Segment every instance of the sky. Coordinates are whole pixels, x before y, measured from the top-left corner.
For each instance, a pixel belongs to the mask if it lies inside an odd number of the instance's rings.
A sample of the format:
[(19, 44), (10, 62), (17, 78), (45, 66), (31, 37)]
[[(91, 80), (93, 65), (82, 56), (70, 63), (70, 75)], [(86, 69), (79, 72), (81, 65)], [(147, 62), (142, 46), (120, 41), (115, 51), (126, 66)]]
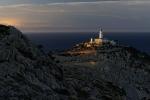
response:
[(21, 30), (22, 31), (27, 33), (28, 32), (96, 32), (98, 31), (100, 27), (104, 30), (108, 32), (150, 32), (150, 1), (144, 0), (134, 0), (130, 1), (124, 0), (117, 1), (119, 0), (111, 0), (113, 1), (107, 0), (0, 0), (0, 23), (3, 24), (11, 25), (15, 26)]

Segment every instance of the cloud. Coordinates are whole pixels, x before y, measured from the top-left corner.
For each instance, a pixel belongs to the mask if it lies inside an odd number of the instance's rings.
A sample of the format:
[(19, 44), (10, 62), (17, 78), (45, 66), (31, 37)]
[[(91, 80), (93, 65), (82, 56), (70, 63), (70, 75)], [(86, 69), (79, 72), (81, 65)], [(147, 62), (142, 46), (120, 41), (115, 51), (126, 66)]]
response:
[(86, 31), (95, 30), (101, 25), (107, 30), (125, 30), (138, 28), (138, 29), (142, 28), (144, 31), (144, 29), (149, 27), (150, 23), (149, 18), (150, 18), (150, 14), (148, 14), (150, 7), (150, 3), (147, 1), (101, 1), (85, 2), (81, 1), (79, 2), (75, 2), (71, 2), (64, 3), (64, 2), (55, 3), (57, 2), (42, 4), (20, 4), (6, 5), (0, 6), (0, 18), (4, 18), (6, 17), (20, 20), (21, 25), (19, 28), (24, 31), (68, 31), (66, 30), (73, 31)]
[(74, 0), (67, 0), (69, 1), (65, 0), (62, 2), (63, 1), (59, 2), (52, 2), (44, 3), (38, 4), (40, 3), (36, 4), (38, 3), (27, 3), (29, 2), (25, 3), (12, 4), (6, 5), (0, 5), (0, 8), (11, 8), (22, 7), (37, 6), (52, 6), (67, 5), (71, 5), (69, 6), (78, 5), (86, 5), (90, 4), (90, 5), (94, 4), (97, 5), (95, 4), (106, 3), (111, 3), (111, 4), (115, 3), (113, 4), (118, 3), (127, 3), (129, 5), (134, 5), (149, 4), (150, 2), (150, 1), (145, 0), (139, 1), (141, 0), (129, 0), (131, 1), (125, 0), (92, 0), (94, 1), (88, 0), (82, 0), (78, 1)]
[(117, 1), (148, 1), (146, 0), (0, 0), (0, 4), (1, 6), (4, 5), (14, 5), (18, 4), (16, 5), (21, 4), (49, 4), (47, 3), (58, 4), (64, 3), (75, 2), (73, 3), (78, 2), (99, 2), (112, 1), (112, 2)]
[(135, 6), (142, 5), (146, 5), (144, 4), (149, 5), (150, 3), (150, 1), (145, 0), (147, 1), (142, 0), (144, 1), (138, 1), (134, 0), (136, 1), (127, 1), (126, 3), (129, 5), (137, 5)]
[(5, 6), (1, 5), (0, 4), (0, 8), (16, 8), (29, 6), (34, 6), (30, 4), (16, 4), (14, 5), (3, 5)]
[(48, 3), (48, 5), (76, 5), (89, 4), (93, 4), (106, 3), (114, 3), (118, 1), (93, 1), (91, 2), (72, 2), (58, 3)]

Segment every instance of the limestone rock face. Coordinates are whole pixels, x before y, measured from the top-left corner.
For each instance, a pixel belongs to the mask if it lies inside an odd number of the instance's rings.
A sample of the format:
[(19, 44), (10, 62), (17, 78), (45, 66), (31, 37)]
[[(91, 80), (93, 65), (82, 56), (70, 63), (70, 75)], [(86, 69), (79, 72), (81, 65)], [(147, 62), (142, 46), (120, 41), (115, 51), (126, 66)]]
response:
[[(89, 49), (81, 47), (77, 47), (81, 49), (71, 49), (72, 55), (68, 54), (69, 51), (65, 52), (67, 53), (62, 53), (63, 55), (56, 56), (64, 66), (66, 76), (71, 75), (68, 77), (74, 77), (82, 79), (80, 80), (84, 80), (88, 81), (84, 84), (88, 83), (93, 84), (90, 86), (94, 87), (95, 85), (93, 86), (95, 80), (105, 80), (105, 82), (109, 82), (114, 86), (116, 86), (123, 90), (123, 92), (119, 92), (124, 94), (125, 96), (125, 100), (149, 100), (150, 98), (150, 56), (144, 53), (142, 53), (131, 47), (129, 47), (118, 45), (114, 45), (106, 44), (95, 49), (95, 51), (92, 55), (92, 53), (81, 53), (80, 55), (81, 50), (84, 51), (89, 51), (94, 49)], [(109, 95), (110, 98), (114, 98), (110, 92), (111, 96)], [(95, 93), (94, 90), (93, 93)]]
[(146, 54), (142, 53), (131, 47), (117, 46), (112, 46), (110, 50), (109, 48), (111, 47), (106, 48), (106, 47), (102, 49), (103, 48), (98, 49), (97, 52), (98, 52), (97, 59), (98, 59), (96, 71), (101, 75), (101, 78), (108, 80), (112, 82), (116, 85), (122, 88), (126, 91), (126, 95), (128, 100), (146, 100), (150, 99), (150, 56)]
[(55, 100), (59, 100), (61, 97), (61, 93), (56, 92), (59, 90), (65, 90), (62, 80), (63, 80), (63, 77), (61, 68), (56, 65), (51, 58), (47, 56), (37, 48), (19, 31), (15, 28), (11, 26), (5, 26), (1, 25), (0, 28), (0, 99), (8, 99), (19, 100), (24, 98), (25, 99), (30, 99), (41, 100), (42, 98)]
[(95, 74), (95, 71), (90, 69), (83, 68), (79, 69), (73, 68), (65, 68), (60, 65), (53, 60), (53, 57), (46, 55), (43, 51), (39, 49), (30, 42), (20, 31), (15, 28), (11, 26), (8, 26), (0, 25), (0, 100), (124, 100), (126, 97), (124, 91), (120, 88), (116, 86), (112, 83), (104, 80), (100, 78), (96, 78), (94, 72)]

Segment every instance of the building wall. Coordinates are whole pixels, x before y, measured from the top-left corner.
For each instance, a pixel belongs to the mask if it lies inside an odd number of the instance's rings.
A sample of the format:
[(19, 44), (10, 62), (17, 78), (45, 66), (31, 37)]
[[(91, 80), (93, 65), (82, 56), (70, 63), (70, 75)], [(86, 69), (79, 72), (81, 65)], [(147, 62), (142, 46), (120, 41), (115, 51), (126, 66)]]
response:
[(103, 40), (98, 38), (99, 39), (96, 39), (94, 40), (95, 44), (100, 45), (103, 43)]

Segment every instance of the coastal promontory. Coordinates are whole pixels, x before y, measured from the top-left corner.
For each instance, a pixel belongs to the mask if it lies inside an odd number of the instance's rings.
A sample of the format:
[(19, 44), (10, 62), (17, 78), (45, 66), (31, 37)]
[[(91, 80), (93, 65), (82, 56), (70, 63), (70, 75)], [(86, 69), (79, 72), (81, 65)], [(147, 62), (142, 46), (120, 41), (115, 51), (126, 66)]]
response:
[[(56, 53), (52, 53), (46, 54), (42, 49), (35, 45), (23, 34), (19, 30), (12, 26), (0, 25), (0, 100), (149, 100), (150, 90), (150, 57), (146, 54), (139, 51), (131, 47), (122, 46), (117, 44), (115, 45), (109, 44), (103, 44), (102, 46), (98, 46), (90, 48), (86, 48), (83, 46), (79, 45), (71, 49), (67, 50), (63, 52)], [(88, 53), (84, 53), (84, 51), (91, 51), (91, 50), (95, 52)]]

